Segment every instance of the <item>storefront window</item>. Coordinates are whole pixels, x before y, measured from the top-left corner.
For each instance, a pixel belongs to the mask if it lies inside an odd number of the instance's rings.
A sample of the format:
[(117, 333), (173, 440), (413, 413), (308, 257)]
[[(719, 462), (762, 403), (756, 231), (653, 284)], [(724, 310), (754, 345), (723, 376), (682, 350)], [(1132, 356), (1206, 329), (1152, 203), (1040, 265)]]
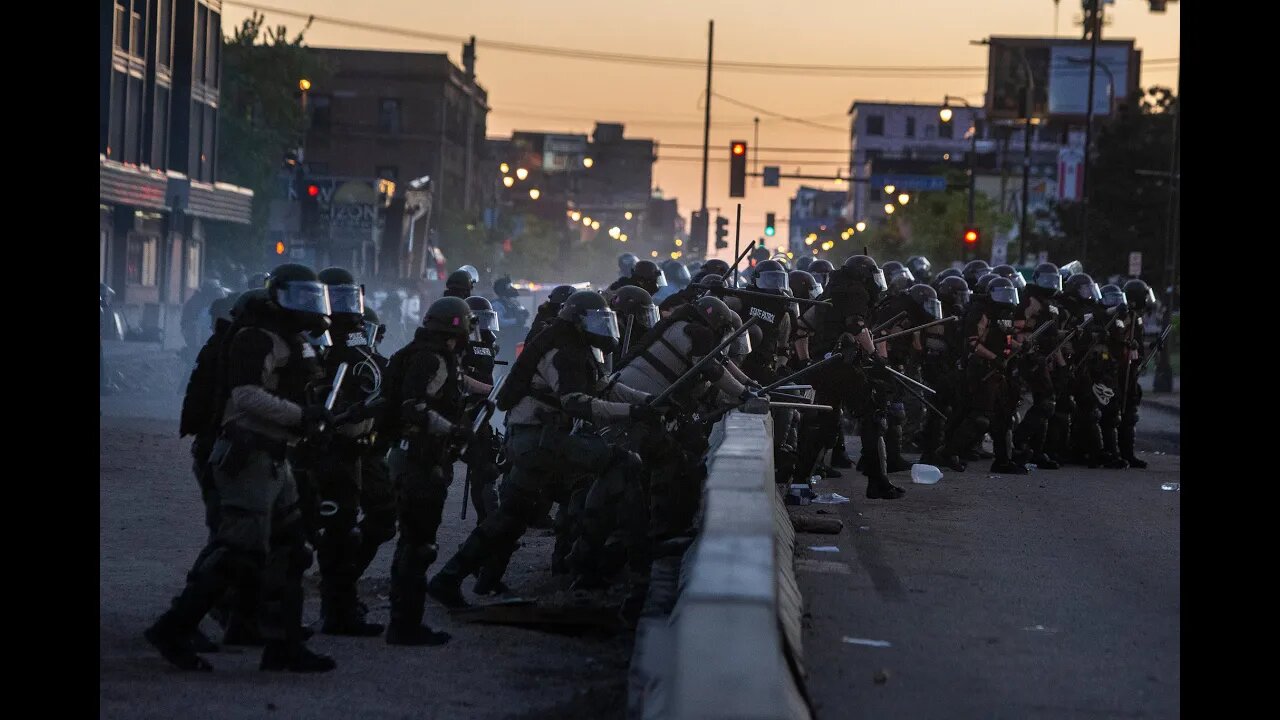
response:
[(186, 268), (186, 277), (185, 284), (187, 289), (194, 290), (199, 287), (200, 279), (201, 245), (191, 242), (188, 246), (188, 258)]
[(126, 283), (146, 287), (154, 287), (157, 283), (157, 259), (158, 241), (155, 237), (134, 234), (130, 234), (127, 246)]

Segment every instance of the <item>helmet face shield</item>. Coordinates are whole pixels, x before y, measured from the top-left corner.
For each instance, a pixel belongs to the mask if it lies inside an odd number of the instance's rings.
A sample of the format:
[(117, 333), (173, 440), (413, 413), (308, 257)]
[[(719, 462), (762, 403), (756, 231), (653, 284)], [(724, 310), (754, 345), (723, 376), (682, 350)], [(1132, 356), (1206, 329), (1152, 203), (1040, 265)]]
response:
[(363, 314), (364, 310), (364, 300), (363, 293), (358, 285), (328, 285), (328, 291), (329, 301), (332, 313)]
[(499, 333), (500, 323), (496, 312), (491, 310), (484, 310), (474, 312), (473, 325), (480, 330), (486, 330), (496, 335)]
[(1127, 306), (1127, 300), (1123, 292), (1118, 290), (1110, 290), (1106, 293), (1102, 295), (1101, 301), (1103, 306), (1109, 308), (1119, 306), (1123, 307)]
[(643, 309), (636, 315), (637, 322), (643, 327), (647, 329), (652, 329), (659, 320), (660, 316), (659, 308), (655, 304), (651, 304)]
[(877, 288), (882, 292), (888, 291), (888, 286), (883, 273), (881, 270), (877, 269), (872, 276), (872, 280)]
[(767, 271), (759, 274), (756, 278), (756, 287), (763, 290), (776, 290), (789, 289), (788, 273), (783, 271)]
[(821, 296), (824, 290), (824, 286), (822, 282), (816, 282), (811, 293), (810, 299), (815, 299)]
[(810, 271), (810, 274), (814, 276), (820, 286), (824, 286), (828, 284), (828, 278), (829, 276), (827, 272), (814, 272)]
[(660, 288), (662, 287), (666, 287), (668, 284), (665, 274), (661, 269), (659, 269), (656, 280), (656, 286)]
[(730, 355), (737, 357), (744, 357), (752, 353), (752, 346), (749, 332), (744, 332), (738, 336), (730, 347)]
[(1055, 273), (1040, 273), (1035, 278), (1035, 283), (1038, 287), (1057, 292), (1062, 292), (1062, 278), (1061, 274)]
[(324, 315), (330, 315), (331, 311), (327, 285), (314, 281), (293, 281), (284, 286), (277, 294), (276, 299), (280, 306), (286, 309), (300, 312)]
[(619, 325), (617, 319), (617, 315), (610, 309), (593, 309), (586, 312), (582, 320), (582, 328), (589, 334), (611, 339), (615, 341), (620, 339)]
[(1021, 273), (1015, 272), (1008, 278), (1012, 282), (1015, 288), (1021, 290), (1026, 288), (1027, 284)]
[(318, 333), (306, 333), (307, 342), (314, 347), (321, 348), (327, 348), (333, 346), (332, 338), (328, 330)]
[(915, 277), (909, 268), (903, 267), (895, 273), (895, 277), (906, 277), (910, 281), (914, 282), (916, 279)]
[(470, 275), (472, 283), (479, 283), (480, 277), (477, 269), (470, 265), (465, 265), (458, 269), (466, 272)]
[(1019, 299), (1018, 289), (1014, 287), (997, 287), (990, 290), (990, 297), (993, 302), (1011, 305), (1019, 305)]
[(1096, 282), (1094, 282), (1087, 285), (1081, 284), (1077, 289), (1079, 297), (1084, 300), (1091, 300), (1096, 302), (1101, 300), (1102, 296), (1100, 288)]
[(928, 300), (923, 303), (923, 307), (926, 313), (933, 319), (937, 320), (942, 318), (942, 306), (940, 301), (937, 298)]

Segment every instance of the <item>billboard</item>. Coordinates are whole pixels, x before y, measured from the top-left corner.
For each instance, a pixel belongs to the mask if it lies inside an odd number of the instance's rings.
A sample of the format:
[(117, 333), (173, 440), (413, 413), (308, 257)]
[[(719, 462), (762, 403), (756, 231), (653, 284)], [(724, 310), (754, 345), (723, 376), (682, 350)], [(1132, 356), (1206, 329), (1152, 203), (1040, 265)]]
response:
[[(986, 95), (986, 113), (990, 119), (1025, 120), (1029, 98), (1031, 117), (1053, 120), (1082, 121), (1086, 116), (1091, 50), (1089, 41), (1058, 38), (1023, 37), (991, 37), (989, 43), (988, 88)], [(1135, 49), (1133, 39), (1099, 40), (1094, 81), (1093, 110), (1095, 115), (1106, 115), (1139, 92), (1139, 76), (1141, 52)]]
[(582, 160), (587, 151), (587, 139), (585, 135), (563, 135), (547, 134), (543, 141), (543, 160), (542, 167), (545, 172), (561, 172), (581, 167)]

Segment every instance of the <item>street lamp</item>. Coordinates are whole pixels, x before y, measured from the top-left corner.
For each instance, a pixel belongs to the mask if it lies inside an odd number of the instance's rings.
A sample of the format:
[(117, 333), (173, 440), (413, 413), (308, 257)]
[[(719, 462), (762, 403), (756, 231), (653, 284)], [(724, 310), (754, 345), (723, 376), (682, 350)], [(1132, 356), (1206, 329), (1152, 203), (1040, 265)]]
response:
[(522, 181), (526, 179), (528, 175), (528, 170), (523, 168), (518, 168), (516, 171), (516, 175), (518, 179)]
[(893, 185), (887, 185), (883, 188), (886, 195), (890, 195), (894, 193), (897, 188)]
[(624, 219), (629, 220), (633, 219), (633, 213), (630, 211), (626, 211), (624, 214)]
[(536, 200), (540, 197), (540, 190), (536, 188), (529, 189), (529, 195), (531, 199)]
[(589, 168), (593, 166), (594, 162), (592, 158), (588, 157), (584, 157), (582, 162), (583, 162), (584, 167)]
[(885, 213), (889, 215), (893, 214), (895, 210), (895, 206), (891, 203), (886, 203), (884, 206)]
[[(968, 218), (968, 225), (973, 226), (975, 222), (975, 191), (977, 143), (978, 130), (977, 125), (977, 117), (972, 105), (964, 97), (946, 95), (939, 113), (940, 118), (943, 123), (950, 123), (953, 113), (948, 103), (953, 100), (957, 101), (970, 110), (971, 119), (973, 123), (971, 143), (967, 173), (969, 177)], [(949, 160), (949, 154), (945, 154), (943, 158)]]
[(311, 87), (311, 83), (309, 79), (303, 78), (298, 82), (299, 89), (303, 92), (309, 91)]
[(507, 174), (510, 170), (508, 163), (504, 162), (500, 164), (500, 173)]
[(860, 221), (856, 223), (855, 227), (858, 232), (862, 232), (865, 231), (867, 225), (865, 221)]
[(910, 198), (909, 193), (903, 193), (898, 196), (898, 201), (901, 205), (905, 205), (909, 202)]
[(512, 177), (508, 176), (503, 176), (503, 183), (505, 187), (509, 188), (513, 186), (515, 181)]

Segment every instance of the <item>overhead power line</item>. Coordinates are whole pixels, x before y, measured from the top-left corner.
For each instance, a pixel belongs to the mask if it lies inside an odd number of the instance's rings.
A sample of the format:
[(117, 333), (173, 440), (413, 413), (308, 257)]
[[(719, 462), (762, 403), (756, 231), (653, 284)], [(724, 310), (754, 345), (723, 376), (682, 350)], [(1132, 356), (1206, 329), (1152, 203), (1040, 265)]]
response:
[[(848, 65), (771, 63), (744, 61), (722, 60), (715, 63), (715, 69), (732, 72), (821, 76), (857, 76), (871, 78), (959, 78), (986, 74), (987, 66), (927, 65)], [(476, 40), (487, 49), (573, 59), (701, 70), (705, 69), (704, 59), (620, 53), (537, 45), (498, 40)], [(308, 13), (256, 3), (227, 0), (222, 4), (242, 7), (351, 28), (406, 37), (452, 43), (467, 43), (471, 37), (424, 31), (360, 21), (354, 19)], [(1156, 58), (1144, 60), (1143, 65), (1176, 63), (1178, 58)]]

